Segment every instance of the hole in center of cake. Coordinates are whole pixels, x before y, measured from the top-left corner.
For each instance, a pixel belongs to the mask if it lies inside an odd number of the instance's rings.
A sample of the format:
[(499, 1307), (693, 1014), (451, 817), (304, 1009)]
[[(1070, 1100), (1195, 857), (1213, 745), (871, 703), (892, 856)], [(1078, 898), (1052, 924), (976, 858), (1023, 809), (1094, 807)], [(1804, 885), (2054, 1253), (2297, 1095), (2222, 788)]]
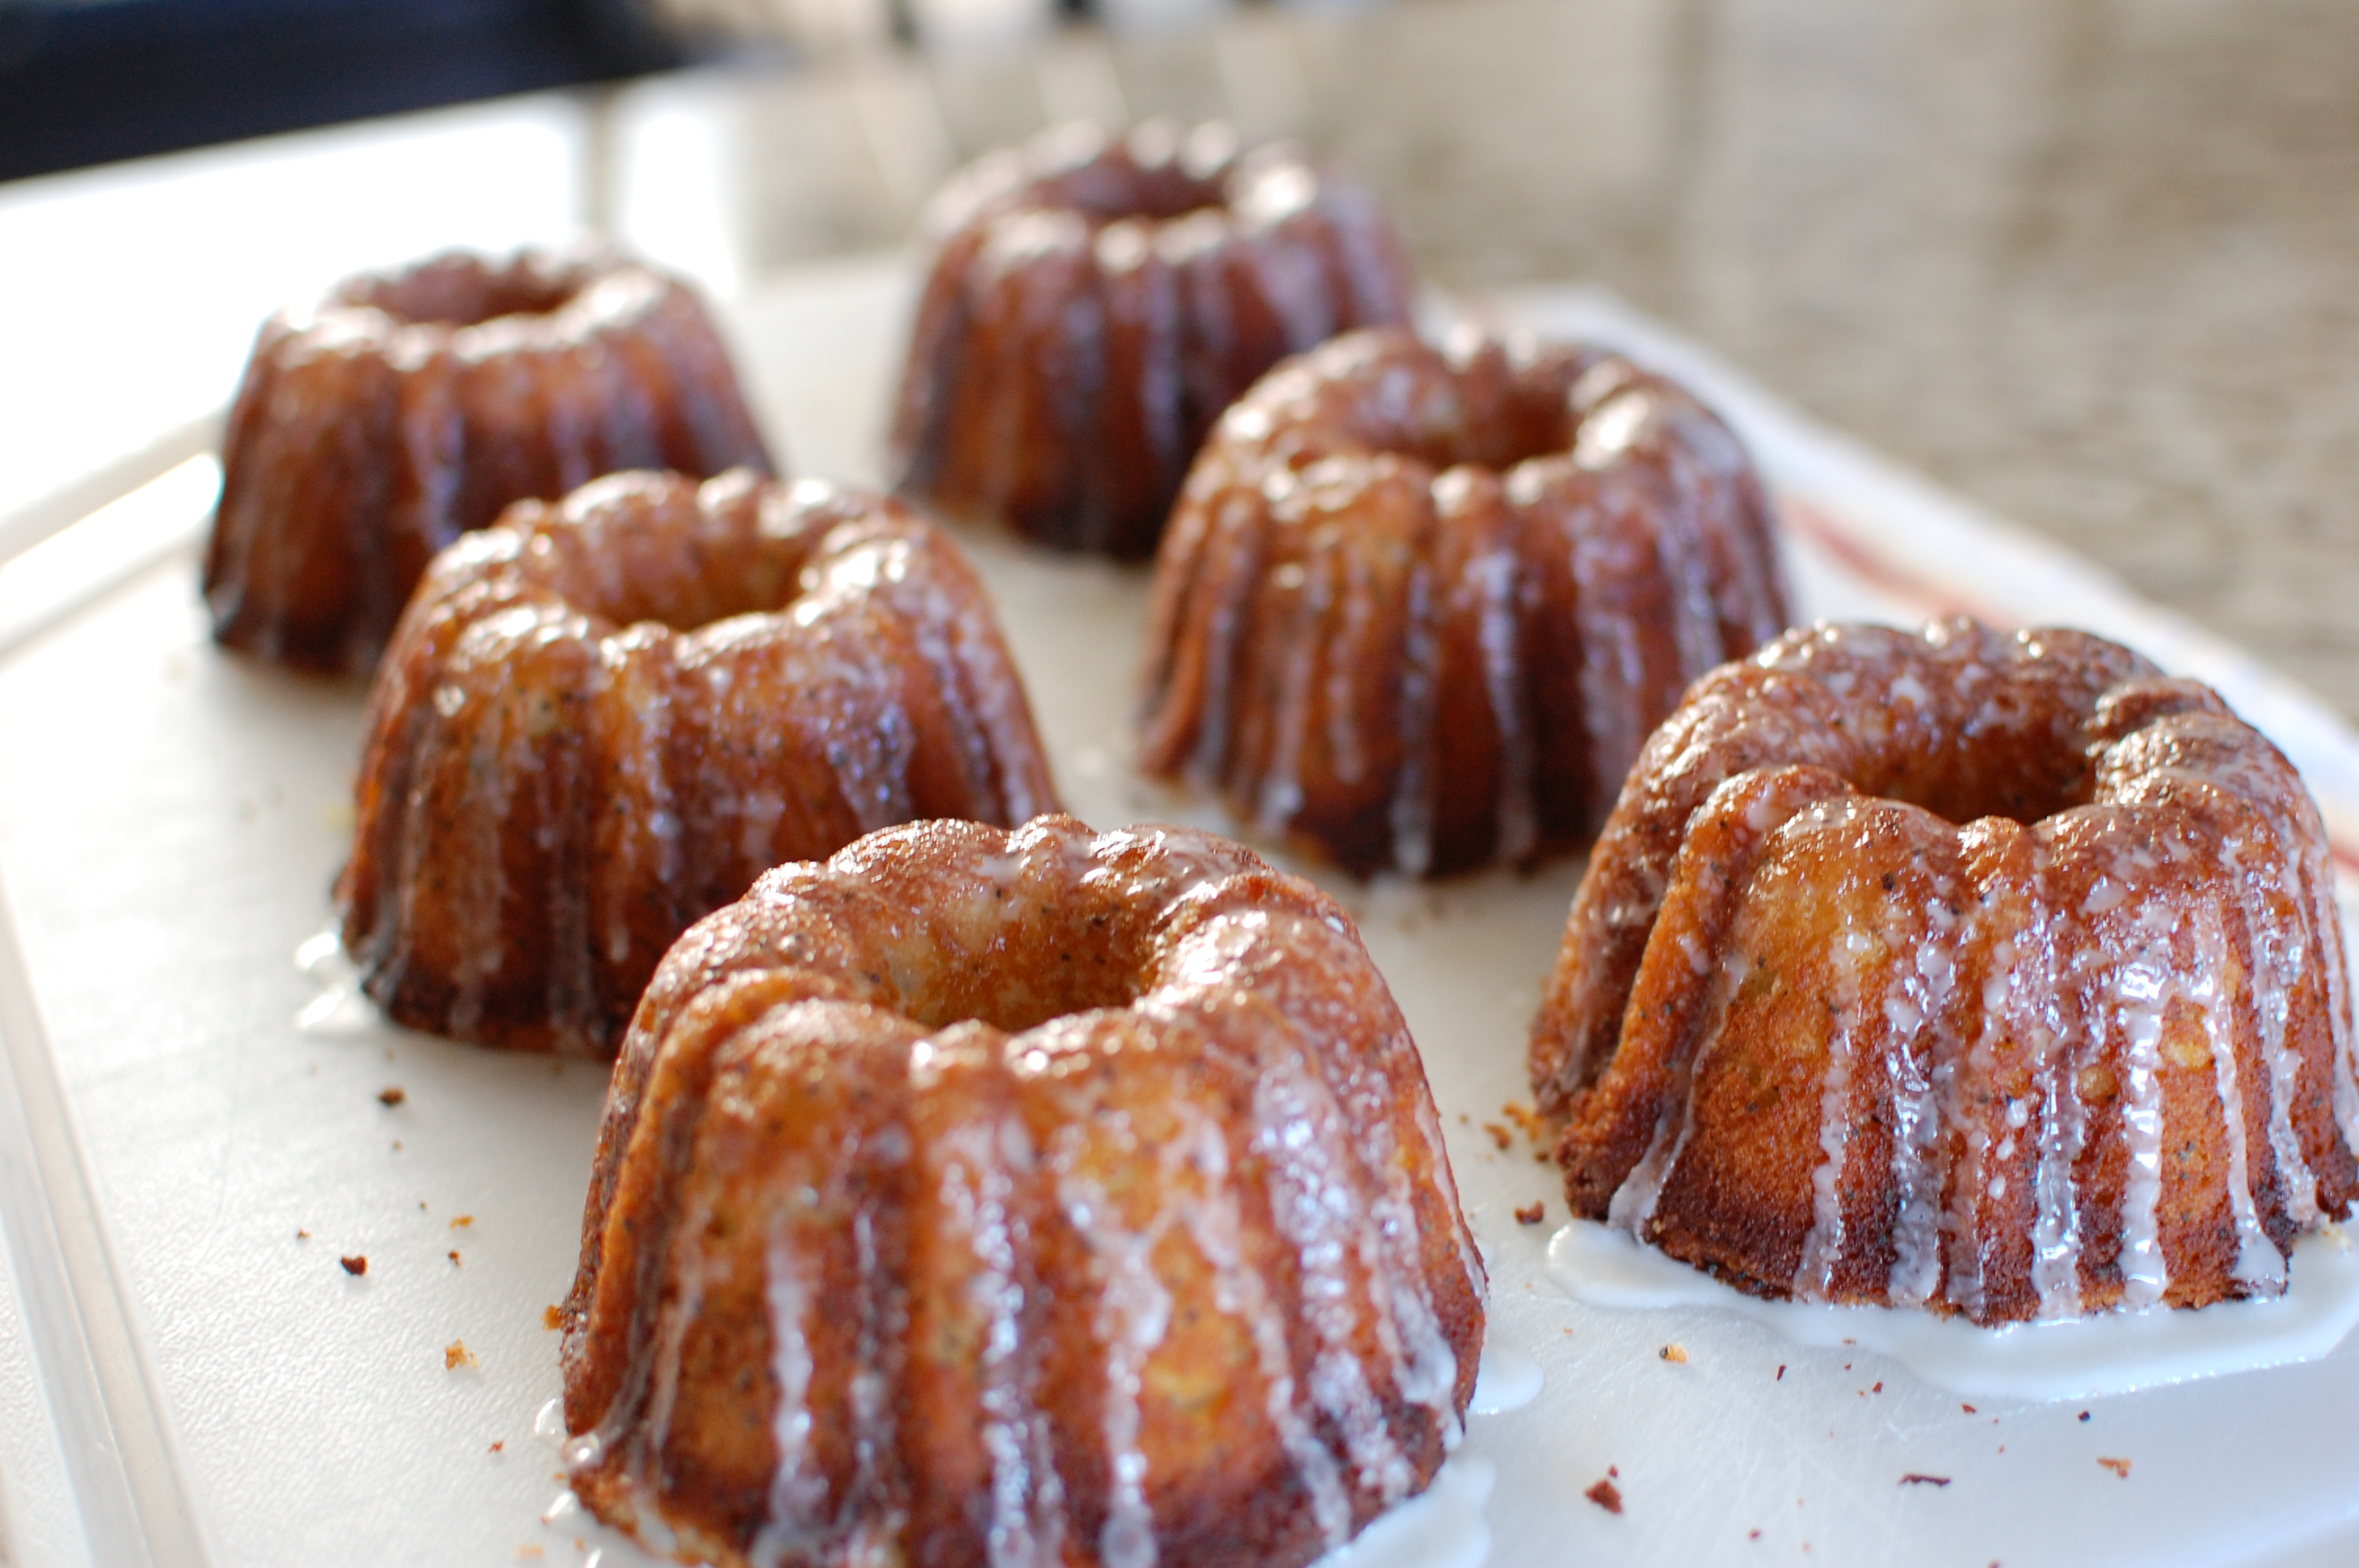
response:
[(1055, 194), (1060, 203), (1098, 225), (1133, 218), (1158, 222), (1174, 221), (1198, 211), (1220, 209), (1225, 205), (1225, 191), (1218, 181), (1199, 178), (1178, 167), (1165, 166), (1126, 169), (1099, 164), (1072, 173)]
[(375, 307), (407, 325), (463, 328), (506, 317), (548, 315), (560, 308), (580, 291), (578, 279), (555, 276), (521, 263), (493, 269), (465, 257), (424, 265), (393, 279), (372, 280), (353, 302)]
[(929, 1030), (939, 1030), (973, 1020), (1011, 1035), (1071, 1014), (1130, 1006), (1144, 989), (1140, 954), (1080, 907), (1034, 905), (1009, 887), (994, 895), (987, 884), (893, 965), (902, 1014)]
[(1864, 783), (1872, 793), (1918, 806), (1958, 825), (1994, 816), (2028, 826), (2067, 809), (2090, 803), (2093, 794), (2094, 776), (2076, 734), (2067, 740), (2003, 729), (1974, 736), (1962, 736), (1948, 746), (1916, 748), (1886, 759), (1889, 775)]
[(1066, 1016), (1101, 1009), (1127, 1007), (1136, 999), (1136, 988), (1127, 972), (1110, 973), (1093, 965), (1071, 967), (1083, 972), (1066, 972), (1066, 966), (1040, 972), (1005, 971), (988, 974), (952, 967), (938, 978), (935, 984), (906, 999), (906, 1014), (926, 1028), (939, 1030), (971, 1020), (1012, 1035)]

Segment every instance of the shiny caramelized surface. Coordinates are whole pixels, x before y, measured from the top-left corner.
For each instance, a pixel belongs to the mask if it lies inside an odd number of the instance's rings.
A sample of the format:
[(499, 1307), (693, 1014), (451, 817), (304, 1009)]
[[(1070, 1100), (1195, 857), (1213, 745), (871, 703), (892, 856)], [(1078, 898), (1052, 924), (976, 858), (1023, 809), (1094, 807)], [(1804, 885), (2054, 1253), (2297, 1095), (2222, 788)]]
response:
[(1043, 545), (1135, 558), (1151, 554), (1193, 454), (1223, 410), (1277, 361), (1354, 327), (1408, 321), (1412, 289), (1408, 257), (1367, 192), (1322, 170), (1285, 143), (1242, 149), (1225, 127), (1148, 124), (1118, 141), (1070, 126), (980, 161), (946, 187), (928, 214), (937, 248), (913, 329), (891, 439), (896, 486), (954, 514), (996, 518)]
[(2351, 1010), (2322, 827), (2293, 769), (2203, 686), (2163, 677), (2131, 652), (2082, 633), (2048, 630), (2003, 635), (1959, 620), (1911, 633), (1849, 626), (1798, 632), (1704, 681), (1647, 745), (1581, 889), (1533, 1040), (1532, 1069), (1545, 1108), (1571, 1118), (1559, 1152), (1573, 1204), (1759, 1294), (1927, 1306), (1991, 1322), (2277, 1293), (2293, 1235), (2343, 1214), (2359, 1190)]
[(566, 1405), (577, 1493), (644, 1541), (726, 1563), (1296, 1564), (1346, 1539), (1385, 1505), (1423, 1487), (1457, 1435), (1481, 1345), (1483, 1282), (1414, 1045), (1348, 920), (1327, 898), (1224, 840), (1178, 828), (1093, 835), (1071, 818), (1044, 817), (1016, 833), (941, 821), (873, 835), (825, 862), (783, 866), (681, 938), (650, 987), (614, 1072), (566, 1325)]
[(1215, 788), (1262, 831), (1296, 837), (1359, 875), (1389, 867), (1429, 875), (1570, 851), (1593, 838), (1645, 736), (1692, 679), (1779, 632), (1788, 619), (1767, 503), (1742, 449), (1718, 419), (1677, 386), (1593, 349), (1467, 339), (1436, 350), (1402, 329), (1353, 333), (1276, 369), (1228, 413), (1196, 464), (1158, 559), (1140, 760), (1147, 772)]
[(1052, 787), (1018, 677), (973, 571), (944, 535), (898, 503), (808, 482), (789, 489), (741, 470), (701, 485), (677, 475), (613, 475), (552, 506), (529, 502), (440, 557), (401, 626), (372, 696), (370, 735), (357, 789), (354, 853), (337, 886), (347, 944), (370, 993), (399, 1022), (458, 1037), (531, 1049), (611, 1053), (660, 956), (690, 921), (740, 895), (761, 871), (786, 860), (831, 852), (875, 827), (934, 816), (1019, 823), (1053, 804)]
[(219, 641), (299, 667), (361, 674), (374, 667), (414, 586), (435, 553), (463, 533), (486, 527), (517, 499), (554, 500), (605, 472), (663, 468), (700, 478), (742, 465), (767, 473), (771, 459), (742, 398), (726, 351), (695, 296), (676, 281), (619, 259), (528, 251), (501, 262), (453, 253), (395, 274), (347, 279), (316, 310), (282, 312), (263, 326), (233, 407), (223, 445), (224, 483), (204, 562), (204, 591)]

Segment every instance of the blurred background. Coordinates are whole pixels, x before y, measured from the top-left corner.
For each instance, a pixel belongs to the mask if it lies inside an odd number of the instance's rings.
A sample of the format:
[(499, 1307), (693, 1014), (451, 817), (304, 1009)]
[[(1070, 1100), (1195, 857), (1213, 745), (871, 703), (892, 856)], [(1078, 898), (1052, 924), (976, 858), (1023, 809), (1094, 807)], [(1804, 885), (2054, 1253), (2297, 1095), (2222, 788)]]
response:
[(1810, 412), (2018, 523), (2060, 541), (2359, 714), (2359, 8), (2335, 0), (1404, 0), (1292, 5), (1188, 0), (0, 0), (0, 509), (71, 486), (136, 433), (171, 430), (223, 402), (261, 316), (347, 272), (447, 246), (604, 233), (736, 297), (801, 267), (910, 244), (925, 197), (961, 161), (1059, 119), (1226, 116), (1250, 135), (1299, 135), (1380, 188), (1430, 279), (1459, 292), (1554, 281), (1599, 282), (1731, 360)]

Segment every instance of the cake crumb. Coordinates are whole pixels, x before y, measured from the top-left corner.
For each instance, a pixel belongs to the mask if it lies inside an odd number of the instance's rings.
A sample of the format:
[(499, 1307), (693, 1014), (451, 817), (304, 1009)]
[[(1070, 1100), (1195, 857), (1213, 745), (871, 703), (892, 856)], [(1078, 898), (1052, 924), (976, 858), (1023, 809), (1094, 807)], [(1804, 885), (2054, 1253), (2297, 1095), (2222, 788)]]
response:
[(1787, 1364), (1779, 1364), (1773, 1381), (1781, 1381), (1787, 1371)]
[(1874, 1384), (1869, 1391), (1873, 1393), (1880, 1394), (1884, 1389), (1884, 1385), (1880, 1379)]
[(450, 1261), (455, 1266), (461, 1266), (462, 1259), (460, 1251), (454, 1249), (448, 1251), (447, 1256)]
[(2084, 1410), (2078, 1413), (2078, 1421), (2084, 1423), (2091, 1421), (2091, 1411)]
[(391, 1147), (393, 1151), (397, 1152), (403, 1151), (404, 1145), (401, 1140), (397, 1139), (392, 1141)]
[(340, 1258), (340, 1264), (349, 1275), (361, 1276), (367, 1274), (368, 1261), (365, 1255), (346, 1255)]
[(454, 1229), (470, 1227), (474, 1222), (474, 1217), (471, 1214), (462, 1214), (456, 1217), (449, 1222), (449, 1227)]
[(2101, 1465), (2112, 1471), (2119, 1477), (2125, 1479), (2128, 1478), (2133, 1463), (2127, 1458), (2109, 1457), (2100, 1456), (2097, 1461)]
[(406, 1089), (398, 1086), (389, 1086), (379, 1092), (376, 1097), (380, 1103), (387, 1108), (396, 1108), (405, 1103), (407, 1098)]
[(1672, 1342), (1662, 1346), (1658, 1353), (1660, 1358), (1667, 1362), (1684, 1364), (1690, 1359), (1688, 1354), (1681, 1343)]
[(1534, 1108), (1511, 1100), (1502, 1105), (1501, 1111), (1503, 1116), (1520, 1130), (1527, 1138), (1536, 1142), (1541, 1140), (1546, 1128), (1546, 1121)]
[(538, 1544), (528, 1543), (516, 1547), (515, 1555), (521, 1559), (538, 1559), (544, 1555), (544, 1549)]
[(1601, 1479), (1585, 1491), (1588, 1499), (1610, 1513), (1619, 1515), (1624, 1511), (1622, 1497), (1617, 1487), (1611, 1479)]
[(1762, 1536), (1762, 1530), (1758, 1528), (1755, 1528), (1748, 1530), (1747, 1540), (1757, 1541)]
[(495, 1454), (502, 1454), (505, 1449), (505, 1440), (495, 1440), (489, 1446), (488, 1452)]
[(296, 1238), (299, 1241), (306, 1241), (310, 1239), (310, 1234), (307, 1228), (299, 1227), (296, 1233)]
[(1513, 1136), (1507, 1128), (1495, 1122), (1486, 1121), (1481, 1124), (1484, 1131), (1490, 1136), (1497, 1149), (1504, 1152), (1511, 1147)]
[(476, 1368), (479, 1364), (476, 1356), (465, 1346), (462, 1340), (454, 1339), (444, 1350), (446, 1371), (463, 1368)]
[(1920, 1473), (1908, 1473), (1901, 1476), (1898, 1484), (1902, 1486), (1919, 1485), (1928, 1485), (1939, 1487), (1945, 1487), (1951, 1484), (1951, 1477)]
[(1543, 1201), (1536, 1201), (1527, 1206), (1519, 1206), (1513, 1211), (1517, 1223), (1527, 1226), (1532, 1226), (1541, 1224), (1545, 1217), (1545, 1206)]
[(542, 1318), (544, 1328), (549, 1331), (556, 1331), (563, 1326), (563, 1315), (559, 1306), (552, 1304), (546, 1307)]
[(1971, 1414), (1978, 1413), (1976, 1407), (1969, 1403), (1962, 1403), (1962, 1409), (1964, 1413)]

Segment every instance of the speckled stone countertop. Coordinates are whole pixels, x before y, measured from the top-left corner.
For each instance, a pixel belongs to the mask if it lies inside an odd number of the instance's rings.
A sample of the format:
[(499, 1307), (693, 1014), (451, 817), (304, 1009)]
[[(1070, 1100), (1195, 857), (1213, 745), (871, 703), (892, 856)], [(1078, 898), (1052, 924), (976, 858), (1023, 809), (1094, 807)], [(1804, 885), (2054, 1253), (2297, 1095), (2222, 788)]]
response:
[(728, 243), (745, 271), (907, 239), (924, 193), (951, 163), (1057, 117), (1226, 114), (1250, 132), (1299, 134), (1379, 184), (1431, 276), (1460, 289), (1569, 279), (1602, 282), (1733, 361), (1801, 406), (1973, 499), (2103, 563), (2144, 594), (2245, 645), (2359, 719), (2359, 6), (2310, 0), (1409, 0), (1354, 16), (1245, 9), (1211, 31), (1148, 41), (1073, 32), (1020, 57), (925, 62), (907, 54), (832, 57), (641, 83), (609, 103), (612, 200), (646, 206), (627, 170), (647, 138), (691, 125), (724, 146)]

